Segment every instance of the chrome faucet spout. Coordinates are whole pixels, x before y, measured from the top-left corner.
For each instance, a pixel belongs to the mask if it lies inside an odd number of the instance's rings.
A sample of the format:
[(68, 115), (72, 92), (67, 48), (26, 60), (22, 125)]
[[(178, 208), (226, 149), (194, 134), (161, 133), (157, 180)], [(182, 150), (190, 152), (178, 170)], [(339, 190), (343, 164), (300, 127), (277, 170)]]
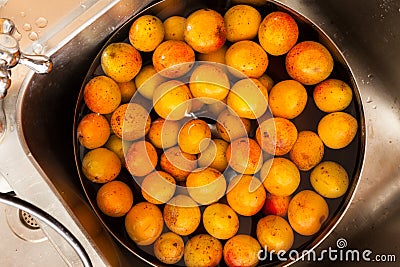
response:
[(42, 55), (30, 55), (22, 53), (20, 50), (18, 41), (13, 35), (16, 30), (15, 24), (10, 20), (6, 18), (0, 18), (0, 100), (4, 98), (7, 94), (7, 90), (11, 84), (11, 69), (20, 63), (28, 67), (37, 73), (42, 74), (49, 73), (52, 69), (52, 62), (50, 58), (46, 56)]

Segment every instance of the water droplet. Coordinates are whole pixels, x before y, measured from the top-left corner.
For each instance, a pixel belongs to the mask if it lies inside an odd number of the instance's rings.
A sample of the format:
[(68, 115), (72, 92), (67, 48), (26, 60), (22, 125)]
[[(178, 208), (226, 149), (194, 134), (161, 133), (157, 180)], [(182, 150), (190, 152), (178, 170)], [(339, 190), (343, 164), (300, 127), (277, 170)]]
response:
[(38, 34), (35, 32), (30, 32), (28, 36), (29, 39), (33, 41), (36, 41), (38, 38)]
[(371, 79), (373, 78), (373, 73), (372, 75), (371, 73), (366, 76)]
[(26, 13), (23, 11), (21, 11), (20, 14), (21, 17), (26, 17)]
[(9, 0), (0, 0), (0, 7), (2, 7), (6, 5), (8, 1)]
[(375, 105), (371, 107), (374, 109), (376, 109), (378, 107)]
[(27, 23), (26, 22), (23, 26), (23, 30), (27, 31), (31, 31), (32, 29), (31, 24)]
[(367, 103), (371, 103), (374, 101), (369, 97), (367, 97), (366, 102)]
[(48, 22), (47, 19), (43, 17), (40, 17), (36, 19), (35, 23), (39, 28), (43, 28), (47, 26)]
[(39, 43), (37, 43), (33, 45), (33, 51), (35, 54), (39, 54), (42, 53), (43, 49), (43, 46)]
[(87, 8), (86, 4), (82, 3), (80, 5), (81, 8), (86, 9)]

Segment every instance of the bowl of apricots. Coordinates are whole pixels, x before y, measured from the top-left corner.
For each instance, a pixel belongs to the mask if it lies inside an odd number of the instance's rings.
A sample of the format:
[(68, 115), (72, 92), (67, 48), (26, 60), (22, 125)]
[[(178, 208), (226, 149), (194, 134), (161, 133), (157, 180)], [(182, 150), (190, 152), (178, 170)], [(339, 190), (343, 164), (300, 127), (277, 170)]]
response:
[(364, 152), (363, 115), (358, 90), (349, 67), (336, 45), (311, 21), (294, 10), (273, 1), (181, 1), (165, 0), (152, 5), (131, 18), (110, 37), (94, 60), (82, 85), (75, 112), (74, 141), (77, 167), (86, 197), (101, 221), (111, 234), (129, 251), (153, 266), (269, 266), (285, 264), (299, 260), (307, 250), (314, 248), (331, 232), (346, 210), (357, 185)]

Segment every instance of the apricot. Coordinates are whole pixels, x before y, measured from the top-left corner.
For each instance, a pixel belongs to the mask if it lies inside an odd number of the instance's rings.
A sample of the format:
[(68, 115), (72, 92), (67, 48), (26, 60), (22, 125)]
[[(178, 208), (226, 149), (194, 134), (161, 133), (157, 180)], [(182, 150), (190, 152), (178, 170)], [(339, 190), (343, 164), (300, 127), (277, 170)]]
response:
[(230, 46), (226, 52), (225, 57), (226, 65), (238, 71), (230, 71), (236, 76), (240, 76), (240, 72), (250, 78), (259, 78), (266, 71), (269, 62), (267, 53), (265, 51), (260, 45), (255, 42), (248, 40), (244, 40), (235, 43)]
[(232, 208), (225, 204), (219, 203), (214, 203), (207, 207), (206, 208), (203, 213), (203, 224), (205, 228), (208, 233), (216, 238), (221, 239), (228, 239), (234, 236), (237, 232), (239, 228), (239, 220), (238, 216)]
[(288, 222), (283, 218), (279, 216), (273, 215), (267, 215), (267, 216), (259, 220), (257, 224), (256, 232), (257, 238), (260, 243), (262, 247), (267, 248), (267, 251), (277, 254), (280, 251), (286, 251), (290, 250), (294, 242), (294, 234), (292, 229)]
[(300, 173), (298, 169), (294, 163), (287, 159), (283, 158), (275, 157), (265, 162), (262, 167), (260, 173), (260, 178), (262, 181), (264, 186), (268, 192), (277, 196), (283, 196), (281, 197), (289, 196), (296, 191), (299, 186), (300, 182)]
[(85, 154), (82, 160), (82, 171), (85, 176), (91, 181), (97, 183), (105, 183), (113, 180), (119, 175), (121, 168), (121, 164), (120, 160), (116, 154), (108, 149), (101, 147), (92, 150)]
[(237, 113), (239, 117), (251, 119), (255, 119), (259, 118), (266, 112), (268, 105), (268, 93), (266, 88), (262, 84), (259, 80), (252, 78), (248, 79), (243, 79), (236, 82), (232, 87), (227, 97), (227, 104), (233, 111)]
[(327, 219), (329, 215), (329, 209), (325, 199), (315, 192), (311, 190), (303, 190), (296, 194), (291, 200), (289, 204), (288, 213), (288, 219), (290, 224), (294, 231), (302, 235), (309, 236), (314, 234), (318, 232), (323, 224)]
[(140, 70), (142, 65), (142, 60), (140, 52), (131, 45), (126, 43), (112, 43), (107, 46), (103, 51), (101, 55), (101, 66), (105, 74), (110, 77), (117, 82), (127, 82), (133, 79), (137, 74)]
[(152, 100), (153, 98), (153, 94), (156, 89), (161, 83), (165, 82), (165, 77), (159, 74), (157, 74), (157, 72), (152, 64), (144, 66), (143, 66), (141, 70), (139, 72), (135, 77), (134, 79), (137, 90), (141, 95), (148, 99)]
[(283, 118), (275, 117), (276, 118), (271, 118), (264, 121), (259, 125), (256, 131), (256, 139), (261, 148), (268, 153), (272, 155), (282, 156), (288, 153), (292, 148), (298, 137), (298, 132), (296, 126), (292, 122), (287, 119)]
[(186, 18), (179, 16), (172, 16), (168, 18), (163, 22), (163, 23), (165, 31), (164, 38), (164, 40), (173, 40), (184, 41), (184, 28), (186, 20)]
[(156, 171), (147, 175), (142, 182), (141, 187), (141, 191), (144, 198), (149, 202), (155, 204), (163, 204), (168, 202), (173, 196), (175, 192), (176, 187), (176, 183), (174, 178), (169, 174), (165, 172), (161, 171)]
[(240, 138), (235, 140), (228, 146), (226, 154), (229, 166), (236, 171), (240, 173), (247, 174), (254, 174), (258, 172), (262, 166), (263, 158), (261, 149), (257, 142), (252, 139), (248, 138)]
[(130, 173), (134, 176), (144, 176), (148, 174), (154, 170), (157, 164), (158, 160), (158, 156), (156, 151), (154, 147), (149, 142), (145, 141), (136, 141), (130, 145), (126, 154), (125, 158), (126, 162), (126, 166)]
[(222, 172), (227, 168), (228, 164), (226, 153), (229, 143), (221, 139), (212, 139), (210, 143), (207, 148), (203, 151), (201, 153), (198, 158), (198, 163), (199, 167), (208, 167), (208, 166), (216, 169)]
[(112, 79), (106, 76), (96, 76), (87, 83), (84, 88), (84, 101), (88, 108), (92, 111), (96, 113), (104, 114), (108, 114), (112, 112), (120, 105), (121, 99), (121, 93), (117, 83)]
[(248, 175), (237, 175), (229, 182), (226, 196), (229, 206), (239, 214), (245, 216), (250, 216), (254, 215), (261, 210), (264, 204), (266, 197), (266, 192), (260, 180), (254, 176)]
[(257, 9), (251, 6), (247, 5), (235, 5), (230, 8), (224, 15), (224, 19), (226, 27), (226, 36), (227, 40), (231, 42), (235, 42), (243, 40), (250, 40), (254, 39), (257, 35), (261, 20), (261, 16)]
[(163, 23), (158, 17), (151, 15), (144, 15), (137, 18), (133, 23), (130, 28), (129, 33), (129, 41), (137, 50), (145, 52), (149, 52), (155, 50), (158, 45), (163, 41), (165, 32)]
[(154, 255), (162, 262), (168, 264), (174, 264), (178, 262), (183, 256), (184, 252), (184, 242), (182, 237), (172, 232), (166, 232), (159, 237), (154, 244)]
[(223, 46), (215, 51), (207, 53), (208, 54), (198, 54), (197, 57), (199, 61), (207, 61), (216, 63), (225, 64), (225, 55), (228, 48), (226, 45), (223, 45)]
[(349, 180), (347, 172), (340, 164), (332, 161), (324, 161), (317, 165), (312, 171), (310, 175), (310, 180), (311, 184), (315, 190), (321, 195), (327, 198), (336, 198), (340, 197), (345, 194), (348, 188), (349, 184)]
[(220, 134), (221, 138), (228, 142), (230, 142), (236, 139), (243, 137), (247, 137), (248, 133), (249, 133), (251, 124), (249, 119), (244, 118), (240, 117), (232, 112), (228, 110), (223, 110), (220, 114), (217, 119), (216, 127), (219, 134)]
[(111, 117), (111, 126), (112, 130), (116, 135), (124, 140), (132, 141), (144, 137), (148, 132), (150, 128), (151, 123), (151, 119), (146, 109), (140, 105), (135, 103), (126, 103), (118, 107), (113, 113)]
[(187, 17), (185, 25), (184, 34), (184, 38), (187, 43), (196, 51), (200, 53), (209, 53), (217, 50), (223, 46), (225, 42), (226, 38), (226, 30), (223, 17), (219, 13), (214, 10), (210, 9), (201, 9), (194, 12)]
[(264, 215), (277, 215), (283, 217), (287, 215), (288, 208), (290, 200), (290, 196), (277, 196), (267, 192), (266, 200), (262, 211)]
[(186, 236), (192, 234), (196, 230), (200, 223), (201, 219), (201, 213), (197, 203), (193, 199), (188, 196), (179, 194), (173, 197), (165, 206), (163, 212), (163, 216), (166, 226), (172, 231), (177, 234), (182, 236)]
[(207, 168), (195, 170), (188, 175), (186, 181), (186, 186), (189, 194), (193, 200), (202, 205), (208, 205), (216, 202), (225, 194), (226, 188), (226, 181), (223, 175), (217, 170), (208, 166)]
[(134, 80), (131, 80), (127, 82), (118, 82), (118, 85), (120, 89), (121, 93), (121, 103), (124, 103), (129, 102), (136, 92), (137, 90)]
[(261, 75), (258, 79), (264, 86), (266, 88), (267, 88), (268, 93), (270, 92), (273, 87), (275, 83), (271, 77), (265, 73)]
[(113, 217), (122, 217), (130, 210), (133, 203), (133, 195), (131, 190), (128, 185), (121, 181), (114, 180), (107, 183), (101, 186), (97, 193), (96, 198), (96, 202), (99, 208), (102, 212), (108, 216)]
[(147, 202), (140, 202), (135, 205), (130, 209), (125, 218), (125, 228), (129, 236), (137, 245), (141, 246), (145, 246), (154, 243), (161, 234), (164, 226), (163, 217), (161, 212), (159, 208), (155, 205), (151, 203)]
[(268, 53), (272, 55), (277, 56), (285, 54), (296, 44), (299, 34), (299, 30), (296, 21), (288, 14), (284, 12), (279, 11), (275, 11), (267, 15), (263, 20), (260, 25), (258, 32), (258, 38), (261, 45), (265, 50)]
[(189, 72), (193, 65), (195, 60), (195, 54), (193, 50), (189, 45), (182, 41), (172, 40), (167, 40), (160, 44), (155, 50), (153, 54), (152, 59), (153, 65), (156, 71), (161, 75), (168, 78), (176, 78), (181, 76)]
[(110, 135), (110, 126), (106, 118), (100, 114), (94, 113), (89, 113), (82, 118), (78, 125), (77, 130), (77, 136), (80, 143), (86, 148), (91, 149), (97, 148), (103, 146), (107, 141)]
[(271, 111), (274, 116), (289, 119), (293, 119), (302, 113), (306, 106), (308, 97), (307, 92), (305, 88), (300, 82), (293, 80), (284, 80), (274, 85), (269, 93), (269, 104)]
[(209, 104), (213, 103), (216, 100), (223, 100), (228, 95), (230, 87), (230, 82), (228, 76), (225, 72), (223, 68), (218, 65), (214, 64), (201, 64), (195, 68), (190, 78), (189, 87), (193, 97), (198, 98), (202, 102)]
[(302, 131), (298, 133), (298, 137), (291, 150), (289, 154), (290, 158), (296, 165), (299, 169), (303, 171), (307, 171), (311, 169), (317, 165), (322, 160), (324, 153), (324, 145), (320, 137), (315, 133), (311, 131)]
[(197, 154), (205, 150), (210, 142), (211, 136), (211, 131), (207, 123), (202, 120), (198, 119), (193, 119), (184, 124), (180, 130), (178, 136), (178, 144), (182, 151), (191, 154)]
[(179, 120), (185, 117), (185, 116), (191, 109), (191, 101), (189, 101), (192, 97), (190, 90), (187, 85), (177, 80), (170, 80), (161, 84), (160, 84), (154, 92), (153, 97), (153, 105), (154, 109), (159, 116), (165, 119), (170, 120)]
[(334, 112), (324, 116), (318, 124), (318, 134), (325, 145), (330, 148), (335, 149), (339, 149), (343, 148), (347, 146), (351, 143), (355, 136), (357, 132), (358, 124), (356, 119), (351, 115), (347, 113), (343, 112)]
[(184, 255), (184, 260), (187, 267), (212, 266), (217, 266), (220, 261), (222, 257), (222, 250), (223, 250), (221, 242), (218, 239), (207, 234), (200, 234), (191, 238), (186, 244)]
[(178, 181), (185, 181), (187, 176), (197, 167), (197, 159), (196, 155), (187, 153), (182, 151), (177, 145), (168, 149), (161, 155), (160, 160), (160, 165), (161, 169), (169, 173)]
[(326, 79), (331, 73), (333, 69), (334, 63), (332, 56), (326, 47), (319, 43), (314, 41), (304, 41), (294, 46), (287, 54), (285, 63), (288, 74), (294, 79), (306, 85), (314, 85)]
[(152, 122), (147, 136), (150, 142), (156, 147), (165, 149), (176, 145), (178, 141), (178, 135), (180, 128), (179, 122), (170, 120), (166, 120), (162, 118), (159, 118)]
[(108, 149), (114, 152), (119, 158), (121, 162), (122, 166), (125, 166), (125, 158), (123, 148), (124, 150), (123, 144), (123, 140), (114, 134), (112, 134), (109, 138), (104, 146)]
[(259, 261), (258, 254), (261, 249), (261, 247), (258, 241), (250, 235), (238, 234), (233, 237), (226, 242), (224, 246), (223, 253), (224, 260), (227, 266), (233, 267), (236, 266), (244, 266), (253, 267), (257, 266)]
[(318, 84), (314, 89), (313, 94), (313, 98), (315, 103), (319, 109), (327, 113), (341, 111), (348, 107), (352, 100), (352, 94), (353, 96), (352, 90), (348, 84), (340, 80), (336, 79), (328, 79)]

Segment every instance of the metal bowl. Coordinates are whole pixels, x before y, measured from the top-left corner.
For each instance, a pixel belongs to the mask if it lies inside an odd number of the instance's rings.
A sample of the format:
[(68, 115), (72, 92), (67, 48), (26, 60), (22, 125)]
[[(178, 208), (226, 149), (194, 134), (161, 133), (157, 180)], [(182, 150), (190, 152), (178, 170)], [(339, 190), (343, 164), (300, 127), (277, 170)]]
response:
[[(350, 185), (345, 195), (337, 199), (328, 199), (330, 214), (320, 231), (313, 235), (308, 237), (295, 233), (295, 241), (292, 248), (298, 252), (294, 257), (287, 257), (287, 261), (283, 262), (275, 256), (264, 261), (260, 261), (260, 265), (267, 266), (281, 264), (288, 264), (298, 260), (304, 256), (303, 252), (312, 250), (329, 235), (344, 215), (353, 197), (358, 183), (365, 150), (365, 125), (362, 105), (358, 88), (351, 69), (347, 63), (343, 54), (329, 37), (314, 23), (297, 11), (274, 1), (268, 1), (257, 8), (263, 16), (273, 11), (280, 10), (291, 14), (297, 21), (300, 33), (298, 42), (305, 40), (314, 40), (323, 44), (330, 50), (335, 62), (335, 66), (330, 78), (340, 79), (348, 83), (353, 90), (353, 101), (345, 111), (353, 115), (357, 120), (359, 126), (357, 134), (351, 144), (343, 149), (335, 150), (325, 147), (324, 160), (332, 160), (341, 164), (349, 174)], [(77, 126), (82, 117), (89, 112), (83, 101), (83, 88), (88, 81), (95, 76), (102, 74), (100, 63), (100, 56), (102, 51), (108, 44), (116, 42), (128, 42), (127, 38), (130, 26), (137, 17), (146, 14), (152, 14), (163, 20), (173, 15), (187, 16), (192, 12), (200, 8), (211, 8), (223, 14), (231, 5), (230, 1), (209, 1), (191, 0), (187, 1), (169, 0), (164, 0), (149, 7), (130, 19), (111, 36), (98, 54), (88, 71), (82, 86), (76, 105), (74, 125), (74, 136), (75, 158), (82, 186), (87, 198), (100, 220), (112, 235), (125, 247), (131, 252), (146, 262), (152, 265), (163, 266), (153, 255), (152, 246), (137, 246), (128, 236), (124, 227), (124, 218), (112, 218), (105, 215), (98, 208), (96, 202), (96, 193), (101, 185), (90, 182), (83, 174), (81, 170), (82, 158), (87, 151), (79, 143), (76, 133)], [(306, 108), (302, 114), (293, 120), (298, 130), (311, 130), (316, 132), (318, 122), (325, 114), (316, 107), (312, 99), (313, 86), (306, 86), (309, 97)], [(290, 78), (284, 69), (284, 56), (269, 56), (270, 62), (266, 73), (276, 82)], [(261, 212), (252, 217), (246, 217), (240, 216), (240, 227), (238, 233), (250, 234), (255, 236), (255, 229), (257, 222), (262, 216)], [(135, 202), (142, 200), (139, 186), (135, 183), (127, 170), (123, 169), (117, 179), (125, 182), (131, 186), (135, 196)], [(301, 183), (297, 192), (301, 189), (312, 189), (309, 180), (310, 171), (301, 173)], [(151, 60), (148, 55), (143, 55), (144, 62)], [(204, 232), (201, 226), (193, 234)], [(183, 265), (183, 259), (178, 264)], [(222, 260), (220, 266), (224, 265)]]

